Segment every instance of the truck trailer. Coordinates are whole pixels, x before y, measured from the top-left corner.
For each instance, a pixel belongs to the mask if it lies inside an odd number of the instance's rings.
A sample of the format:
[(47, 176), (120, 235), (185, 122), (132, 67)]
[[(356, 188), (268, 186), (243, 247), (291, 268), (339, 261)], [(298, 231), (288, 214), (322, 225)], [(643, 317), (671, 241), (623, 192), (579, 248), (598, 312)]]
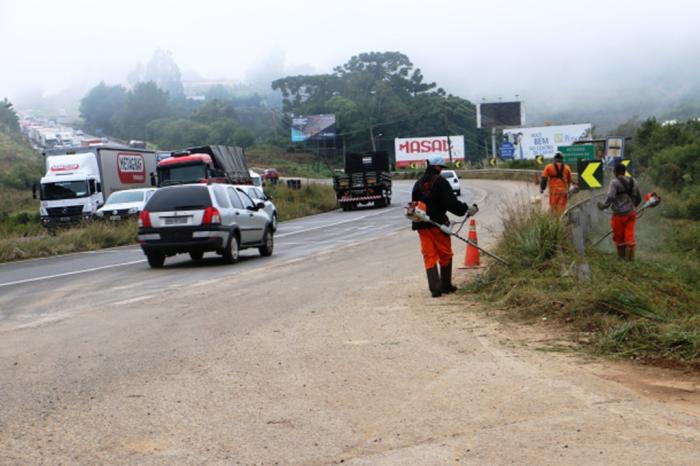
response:
[(152, 151), (104, 146), (100, 147), (83, 147), (43, 152), (47, 172), (41, 179), (39, 186), (34, 185), (34, 198), (39, 190), (41, 223), (48, 228), (63, 225), (69, 225), (91, 218), (102, 205), (112, 192), (127, 189), (147, 187), (151, 186), (151, 180), (156, 169), (156, 154)]
[(343, 174), (334, 176), (333, 183), (338, 203), (344, 211), (355, 209), (358, 205), (371, 203), (376, 207), (385, 207), (391, 203), (392, 183), (388, 153), (383, 151), (360, 154), (348, 153), (345, 157), (345, 166)]

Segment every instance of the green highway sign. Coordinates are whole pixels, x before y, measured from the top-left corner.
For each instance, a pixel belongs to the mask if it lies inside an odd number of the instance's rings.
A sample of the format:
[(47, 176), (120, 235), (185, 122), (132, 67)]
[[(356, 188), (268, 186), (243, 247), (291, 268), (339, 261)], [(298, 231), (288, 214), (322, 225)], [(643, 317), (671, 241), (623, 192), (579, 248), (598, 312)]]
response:
[(568, 146), (559, 146), (558, 151), (562, 153), (564, 159), (564, 163), (568, 165), (573, 169), (577, 167), (577, 162), (580, 160), (596, 160), (596, 150), (594, 145), (572, 145)]

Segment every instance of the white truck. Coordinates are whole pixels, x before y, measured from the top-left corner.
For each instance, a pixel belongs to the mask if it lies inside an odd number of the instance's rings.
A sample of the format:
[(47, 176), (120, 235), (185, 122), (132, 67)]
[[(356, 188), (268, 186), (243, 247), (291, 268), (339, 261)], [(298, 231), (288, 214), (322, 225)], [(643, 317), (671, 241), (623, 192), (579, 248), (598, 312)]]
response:
[(114, 191), (151, 186), (155, 180), (156, 163), (156, 153), (152, 151), (103, 146), (74, 148), (67, 150), (57, 150), (44, 152), (47, 173), (41, 179), (39, 187), (34, 186), (34, 197), (36, 198), (38, 189), (40, 200), (40, 213), (42, 224), (48, 228), (72, 224), (91, 218), (104, 203), (108, 196)]

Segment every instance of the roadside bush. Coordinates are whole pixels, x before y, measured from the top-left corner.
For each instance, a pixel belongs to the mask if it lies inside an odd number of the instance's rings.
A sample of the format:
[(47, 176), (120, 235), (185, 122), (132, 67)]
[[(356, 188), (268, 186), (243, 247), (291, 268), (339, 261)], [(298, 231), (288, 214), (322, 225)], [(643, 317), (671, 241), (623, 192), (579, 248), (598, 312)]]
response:
[(537, 267), (542, 265), (562, 251), (568, 246), (566, 239), (566, 231), (558, 216), (552, 214), (547, 211), (543, 211), (521, 203), (507, 209), (504, 216), (503, 225), (503, 238), (499, 249), (508, 257), (510, 262), (522, 267)]

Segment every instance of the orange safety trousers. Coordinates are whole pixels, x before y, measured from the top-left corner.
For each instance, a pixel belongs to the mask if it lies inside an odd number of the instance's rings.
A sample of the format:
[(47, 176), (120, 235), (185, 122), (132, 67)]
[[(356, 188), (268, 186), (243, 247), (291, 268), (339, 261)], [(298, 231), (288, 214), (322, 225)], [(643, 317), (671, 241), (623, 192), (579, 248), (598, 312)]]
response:
[(611, 224), (613, 232), (613, 239), (617, 246), (630, 246), (634, 247), (636, 245), (635, 238), (635, 226), (637, 214), (634, 210), (629, 213), (624, 215), (612, 215)]
[(558, 192), (550, 192), (549, 197), (549, 204), (551, 212), (559, 213), (563, 212), (566, 208), (568, 200), (568, 195), (565, 191), (564, 193)]
[(445, 266), (449, 265), (452, 259), (453, 255), (450, 236), (444, 233), (437, 227), (422, 229), (418, 230), (421, 246), (421, 250), (424, 260), (426, 270), (433, 268), (439, 262), (441, 266)]

